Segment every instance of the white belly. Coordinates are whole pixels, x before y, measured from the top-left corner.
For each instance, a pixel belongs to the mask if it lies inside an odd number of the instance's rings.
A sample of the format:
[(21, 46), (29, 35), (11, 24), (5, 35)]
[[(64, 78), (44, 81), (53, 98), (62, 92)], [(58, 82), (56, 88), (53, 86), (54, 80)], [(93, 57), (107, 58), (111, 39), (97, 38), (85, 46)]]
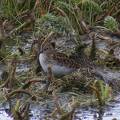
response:
[(74, 71), (74, 69), (63, 66), (57, 65), (53, 65), (52, 67), (52, 71), (55, 76), (62, 76), (70, 73)]
[(45, 73), (46, 71), (47, 73), (48, 67), (48, 65), (46, 63), (46, 56), (45, 55), (41, 53), (39, 56), (39, 61), (41, 66)]
[(74, 70), (75, 69), (64, 66), (62, 66), (58, 64), (52, 63), (54, 64), (50, 63), (47, 63), (46, 60), (46, 56), (43, 55), (45, 54), (40, 54), (39, 59), (41, 65), (45, 73), (46, 72), (47, 74), (49, 65), (51, 65), (52, 73), (56, 76), (62, 76), (70, 73), (74, 71)]

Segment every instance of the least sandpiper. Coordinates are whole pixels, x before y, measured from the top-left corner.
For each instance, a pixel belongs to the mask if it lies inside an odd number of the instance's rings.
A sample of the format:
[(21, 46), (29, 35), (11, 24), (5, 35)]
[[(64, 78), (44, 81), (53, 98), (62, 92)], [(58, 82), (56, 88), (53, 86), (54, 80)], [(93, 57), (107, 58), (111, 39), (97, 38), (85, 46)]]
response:
[(48, 67), (51, 66), (51, 69), (54, 76), (63, 76), (71, 73), (79, 68), (80, 68), (80, 64), (79, 64), (73, 59), (69, 58), (66, 54), (56, 51), (55, 47), (55, 43), (51, 42), (47, 42), (47, 43), (42, 44), (40, 49), (39, 60), (41, 66), (45, 73), (48, 73)]

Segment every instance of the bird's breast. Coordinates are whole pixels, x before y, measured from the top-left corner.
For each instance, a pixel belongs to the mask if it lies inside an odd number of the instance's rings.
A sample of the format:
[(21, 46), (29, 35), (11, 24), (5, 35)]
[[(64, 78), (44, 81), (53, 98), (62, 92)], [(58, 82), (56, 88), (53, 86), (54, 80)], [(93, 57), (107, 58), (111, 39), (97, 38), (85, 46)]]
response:
[(45, 54), (41, 53), (39, 56), (39, 61), (41, 66), (45, 73), (46, 72), (47, 72), (48, 67), (47, 64), (47, 58)]
[(42, 68), (44, 71), (45, 72), (47, 73), (48, 71), (48, 67), (51, 66), (52, 73), (56, 76), (63, 76), (70, 73), (74, 71), (76, 69), (63, 65), (62, 65), (54, 60), (52, 60), (45, 55), (46, 54), (41, 53), (39, 56), (40, 66), (41, 64)]

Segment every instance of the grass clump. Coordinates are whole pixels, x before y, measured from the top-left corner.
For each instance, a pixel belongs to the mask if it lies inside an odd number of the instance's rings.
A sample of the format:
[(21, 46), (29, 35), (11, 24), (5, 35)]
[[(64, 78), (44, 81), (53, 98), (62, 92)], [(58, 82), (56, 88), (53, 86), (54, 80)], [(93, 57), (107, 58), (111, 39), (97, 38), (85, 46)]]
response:
[(115, 18), (114, 18), (111, 16), (107, 16), (104, 21), (104, 26), (107, 28), (112, 31), (118, 31), (118, 23)]
[(36, 34), (40, 36), (43, 36), (51, 32), (52, 31), (55, 33), (62, 34), (71, 32), (70, 31), (69, 26), (70, 25), (66, 24), (66, 18), (65, 18), (61, 16), (55, 16), (54, 14), (48, 13), (42, 16), (42, 17), (37, 19), (36, 22), (35, 26)]

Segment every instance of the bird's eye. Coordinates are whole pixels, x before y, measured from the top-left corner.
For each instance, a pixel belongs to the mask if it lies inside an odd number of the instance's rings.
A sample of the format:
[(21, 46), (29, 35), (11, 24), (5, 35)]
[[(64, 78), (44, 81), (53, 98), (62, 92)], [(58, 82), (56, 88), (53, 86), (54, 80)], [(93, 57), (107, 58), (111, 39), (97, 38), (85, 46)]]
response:
[(48, 48), (45, 48), (45, 50), (48, 50)]

